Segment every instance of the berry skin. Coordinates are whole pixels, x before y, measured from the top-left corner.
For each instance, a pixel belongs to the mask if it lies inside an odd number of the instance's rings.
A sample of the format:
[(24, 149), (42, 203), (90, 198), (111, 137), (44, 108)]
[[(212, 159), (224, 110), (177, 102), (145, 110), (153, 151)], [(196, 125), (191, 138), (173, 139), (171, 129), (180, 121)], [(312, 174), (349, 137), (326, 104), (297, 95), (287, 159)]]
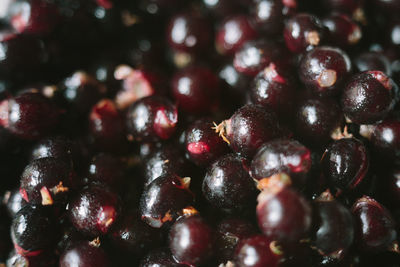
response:
[(313, 235), (313, 243), (322, 255), (325, 255), (334, 258), (342, 258), (345, 256), (353, 242), (354, 238), (354, 233), (353, 218), (350, 210), (339, 202), (334, 200), (330, 201), (322, 200), (317, 200), (313, 205), (313, 225), (312, 229)]
[(364, 196), (356, 201), (353, 205), (352, 212), (355, 220), (356, 234), (356, 241), (361, 250), (375, 252), (389, 250), (395, 241), (397, 236), (395, 222), (388, 210), (375, 200), (367, 196)]
[(107, 267), (112, 266), (107, 254), (103, 249), (93, 242), (83, 241), (79, 241), (74, 243), (66, 249), (65, 249), (60, 258), (59, 266), (62, 267), (92, 267), (90, 266)]
[(173, 174), (168, 174), (158, 178), (144, 188), (140, 201), (140, 207), (139, 207), (142, 218), (142, 220), (152, 227), (156, 228), (160, 228), (166, 223), (175, 221), (177, 218), (185, 213), (185, 208), (189, 208), (193, 203), (194, 197), (192, 193), (189, 189), (190, 181), (190, 177), (181, 178)]
[(256, 188), (254, 182), (249, 175), (247, 170), (245, 169), (241, 158), (233, 154), (228, 154), (228, 155), (221, 157), (210, 166), (203, 181), (202, 189), (204, 197), (208, 200), (210, 204), (224, 211), (231, 213), (238, 213), (255, 203), (256, 195)]
[(288, 174), (292, 179), (293, 183), (300, 187), (304, 185), (306, 181), (308, 172), (309, 172), (312, 164), (311, 157), (311, 151), (296, 140), (286, 139), (275, 139), (277, 140), (272, 140), (262, 145), (258, 150), (252, 160), (250, 169), (252, 178), (260, 180), (282, 172)]
[(223, 155), (227, 153), (229, 149), (227, 145), (218, 135), (213, 129), (213, 125), (211, 121), (207, 119), (200, 119), (191, 124), (185, 133), (185, 142), (186, 154), (189, 160), (200, 166), (207, 166)]
[(50, 249), (54, 246), (57, 241), (59, 234), (58, 223), (55, 217), (53, 209), (49, 207), (34, 205), (27, 205), (20, 210), (19, 210), (13, 219), (11, 227), (11, 236), (17, 253), (26, 256), (34, 256), (43, 252), (43, 250)]
[(306, 54), (301, 60), (299, 68), (299, 77), (306, 86), (314, 92), (321, 95), (332, 95), (340, 92), (344, 83), (351, 72), (351, 63), (350, 59), (345, 52), (337, 48), (325, 46), (321, 46), (314, 49)]
[(268, 111), (257, 105), (249, 104), (244, 106), (235, 112), (230, 119), (224, 121), (216, 127), (216, 130), (226, 142), (230, 145), (233, 150), (245, 157), (252, 157), (260, 146), (264, 143), (279, 136), (281, 132), (277, 119), (274, 113)]
[(294, 104), (295, 96), (297, 88), (293, 81), (281, 69), (277, 68), (275, 64), (271, 63), (269, 66), (257, 74), (252, 83), (250, 90), (250, 96), (252, 103), (260, 105), (275, 112), (279, 117), (286, 118), (290, 118), (292, 115)]
[(126, 164), (123, 160), (117, 157), (110, 154), (100, 153), (95, 156), (90, 163), (89, 167), (88, 176), (88, 180), (91, 182), (103, 183), (112, 188), (116, 189), (120, 188), (124, 181), (125, 175)]
[(139, 267), (156, 267), (154, 266), (161, 267), (183, 267), (187, 266), (187, 265), (176, 263), (171, 254), (171, 253), (168, 248), (161, 248), (159, 249), (153, 250), (148, 253), (141, 261)]
[(330, 44), (341, 47), (342, 48), (346, 48), (354, 45), (358, 43), (362, 37), (362, 32), (360, 26), (348, 17), (347, 15), (339, 13), (340, 14), (332, 14), (326, 17), (322, 21), (323, 25), (328, 29), (327, 34), (327, 39)]
[(179, 108), (186, 112), (193, 114), (200, 114), (209, 112), (217, 107), (219, 103), (220, 89), (218, 79), (214, 73), (208, 68), (200, 66), (191, 66), (175, 73), (172, 79), (171, 84), (172, 92), (176, 101), (177, 101)]
[(36, 204), (49, 205), (56, 203), (62, 203), (66, 201), (66, 197), (76, 184), (75, 174), (71, 168), (70, 164), (64, 162), (63, 160), (54, 158), (42, 158), (31, 161), (33, 162), (26, 166), (22, 174), (20, 182), (20, 192), (25, 201)]
[(322, 41), (324, 31), (322, 23), (318, 18), (312, 15), (304, 13), (301, 13), (294, 16), (287, 21), (286, 20), (284, 31), (284, 36), (287, 48), (294, 53), (301, 53), (310, 50), (315, 47), (319, 45)]
[(216, 49), (220, 54), (227, 55), (232, 55), (247, 41), (255, 39), (257, 37), (257, 33), (249, 17), (242, 15), (237, 15), (229, 18), (224, 21), (217, 32), (216, 37)]
[(26, 92), (16, 97), (4, 100), (0, 104), (0, 124), (13, 134), (21, 139), (34, 140), (39, 139), (54, 130), (58, 122), (60, 112), (56, 106), (48, 99), (36, 92)]
[(118, 196), (103, 185), (99, 184), (91, 184), (80, 191), (69, 203), (69, 219), (76, 229), (85, 235), (90, 237), (94, 237), (106, 234), (114, 224), (120, 215), (120, 202)]
[(303, 196), (287, 186), (281, 188), (272, 188), (272, 190), (265, 190), (260, 193), (258, 197), (257, 214), (258, 224), (262, 233), (271, 239), (280, 242), (290, 244), (308, 236), (312, 220), (312, 213), (310, 205)]
[(362, 142), (354, 138), (343, 138), (332, 143), (327, 147), (326, 151), (321, 160), (322, 168), (324, 175), (334, 190), (350, 190), (356, 188), (365, 177), (369, 168), (369, 155), (366, 148)]
[(243, 240), (238, 244), (235, 254), (234, 261), (237, 266), (242, 267), (262, 267), (266, 266), (277, 267), (279, 266), (279, 262), (282, 257), (282, 252), (277, 248), (275, 248), (271, 239), (263, 235), (256, 235)]
[(383, 119), (393, 109), (398, 97), (398, 86), (394, 83), (392, 79), (380, 71), (366, 71), (353, 76), (344, 89), (341, 99), (342, 110), (345, 116), (354, 123), (361, 124), (371, 124)]
[(169, 235), (169, 246), (172, 253), (177, 262), (184, 264), (197, 266), (198, 265), (206, 263), (213, 256), (214, 250), (214, 231), (208, 223), (203, 218), (198, 215), (188, 217), (184, 217), (177, 221), (171, 228)]
[(169, 139), (173, 134), (175, 132), (178, 121), (178, 115), (176, 107), (166, 98), (158, 96), (149, 96), (139, 100), (130, 106), (126, 116), (127, 130), (128, 134), (132, 136), (133, 140), (142, 141), (156, 141)]
[(387, 75), (388, 76), (392, 76), (392, 69), (390, 63), (388, 59), (384, 54), (376, 52), (364, 52), (366, 53), (359, 54), (353, 61), (354, 65), (358, 72), (361, 72), (371, 70), (376, 70), (381, 71)]

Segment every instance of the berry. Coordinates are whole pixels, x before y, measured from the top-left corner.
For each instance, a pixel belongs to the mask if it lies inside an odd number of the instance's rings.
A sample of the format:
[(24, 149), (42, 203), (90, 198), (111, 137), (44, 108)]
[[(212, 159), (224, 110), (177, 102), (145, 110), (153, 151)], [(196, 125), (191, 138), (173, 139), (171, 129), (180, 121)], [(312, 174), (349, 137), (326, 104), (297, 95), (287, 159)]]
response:
[(97, 184), (92, 184), (85, 187), (69, 202), (69, 218), (74, 227), (82, 233), (90, 237), (94, 237), (106, 234), (114, 224), (120, 215), (120, 202), (118, 196), (103, 185)]
[(376, 70), (381, 71), (387, 75), (388, 76), (392, 76), (392, 71), (391, 67), (390, 62), (385, 55), (382, 54), (377, 52), (364, 52), (366, 53), (359, 54), (353, 61), (357, 71), (361, 72), (371, 70)]
[(153, 267), (157, 266), (162, 267), (183, 267), (187, 265), (176, 263), (176, 262), (173, 258), (168, 248), (161, 248), (159, 249), (153, 250), (148, 253), (141, 261), (139, 267)]
[(110, 154), (100, 153), (95, 156), (90, 163), (88, 170), (88, 178), (90, 182), (103, 183), (112, 188), (119, 188), (123, 184), (125, 177), (125, 171), (126, 166), (124, 162), (119, 158)]
[(211, 121), (207, 119), (200, 119), (191, 124), (185, 132), (185, 142), (186, 154), (189, 159), (197, 165), (203, 166), (207, 166), (213, 162), (220, 157), (228, 152), (228, 148), (227, 144), (223, 141), (213, 129), (213, 125)]
[(301, 60), (299, 68), (299, 76), (301, 80), (306, 86), (314, 92), (321, 95), (330, 95), (339, 93), (344, 83), (351, 72), (351, 61), (345, 52), (337, 48), (322, 46), (314, 49), (306, 54)]
[(239, 153), (245, 157), (252, 157), (263, 143), (280, 136), (281, 132), (278, 122), (274, 113), (267, 111), (259, 106), (250, 104), (242, 107), (233, 114), (230, 119), (224, 121), (216, 127), (216, 130), (221, 136), (231, 147), (234, 151)]
[(296, 185), (301, 186), (305, 184), (307, 176), (312, 164), (311, 157), (311, 151), (296, 140), (286, 139), (277, 139), (264, 143), (258, 150), (252, 160), (250, 169), (252, 178), (257, 180), (261, 180), (282, 172), (288, 174)]
[(220, 158), (210, 166), (203, 181), (202, 189), (204, 197), (208, 200), (210, 204), (226, 212), (235, 213), (241, 212), (255, 203), (256, 195), (256, 186), (243, 165), (242, 159), (232, 154), (230, 154)]
[(96, 242), (80, 241), (75, 243), (74, 243), (65, 250), (60, 257), (59, 267), (72, 267), (74, 266), (85, 267), (95, 266), (102, 267), (112, 266), (109, 258), (107, 254)]
[(351, 190), (358, 186), (367, 174), (369, 167), (369, 155), (366, 148), (362, 142), (354, 138), (345, 138), (332, 142), (327, 148), (321, 160), (323, 173), (328, 181), (334, 189), (345, 190)]
[(323, 25), (328, 29), (326, 38), (330, 44), (338, 46), (342, 48), (346, 48), (354, 45), (360, 42), (362, 36), (362, 32), (360, 26), (348, 17), (347, 15), (339, 13), (340, 14), (332, 14), (326, 17), (322, 21)]
[(173, 134), (175, 132), (178, 121), (178, 116), (176, 106), (171, 103), (168, 99), (158, 96), (151, 96), (140, 99), (130, 106), (126, 116), (127, 130), (128, 134), (132, 137), (133, 140), (142, 141), (156, 141), (169, 139)]
[(178, 220), (171, 228), (169, 235), (169, 246), (174, 257), (179, 263), (190, 265), (198, 265), (206, 263), (213, 256), (214, 250), (214, 231), (208, 223), (201, 217), (197, 215), (196, 215)]
[(353, 76), (344, 89), (341, 99), (342, 109), (345, 116), (354, 123), (363, 124), (370, 124), (378, 121), (384, 119), (387, 114), (392, 110), (397, 100), (398, 90), (398, 86), (394, 83), (392, 79), (380, 71), (366, 71)]
[(294, 53), (301, 53), (305, 51), (310, 50), (315, 47), (319, 45), (322, 41), (324, 31), (322, 23), (318, 18), (312, 15), (304, 13), (301, 13), (294, 16), (287, 21), (286, 20), (284, 31), (284, 36), (287, 48)]

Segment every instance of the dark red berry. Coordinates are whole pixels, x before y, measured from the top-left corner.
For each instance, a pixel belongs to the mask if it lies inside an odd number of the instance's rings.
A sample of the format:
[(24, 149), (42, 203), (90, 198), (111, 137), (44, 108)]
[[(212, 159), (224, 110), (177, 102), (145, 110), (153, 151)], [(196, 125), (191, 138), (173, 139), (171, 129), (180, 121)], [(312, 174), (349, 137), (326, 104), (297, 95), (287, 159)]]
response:
[(185, 142), (186, 154), (189, 159), (196, 164), (202, 166), (206, 166), (210, 164), (223, 155), (227, 153), (229, 149), (227, 145), (218, 135), (213, 129), (213, 125), (211, 120), (207, 119), (200, 119), (191, 124), (185, 132)]
[(66, 202), (66, 198), (76, 185), (76, 181), (75, 174), (70, 165), (69, 162), (64, 162), (63, 160), (54, 158), (41, 158), (32, 161), (29, 165), (26, 166), (21, 176), (20, 185), (20, 192), (25, 201), (36, 204), (49, 205)]
[(132, 104), (129, 109), (126, 116), (127, 129), (128, 133), (132, 138), (133, 140), (142, 141), (156, 141), (169, 139), (173, 134), (175, 132), (178, 121), (178, 115), (176, 107), (166, 98), (158, 96), (150, 96), (141, 99)]
[(271, 64), (259, 73), (254, 79), (250, 91), (250, 97), (252, 102), (274, 111), (279, 117), (288, 118), (292, 116), (294, 105), (295, 96), (297, 88), (291, 78), (280, 69), (276, 67), (272, 62)]
[(11, 230), (11, 236), (16, 250), (18, 254), (29, 256), (35, 256), (47, 249), (51, 249), (52, 247), (57, 241), (59, 235), (58, 222), (55, 217), (54, 210), (50, 207), (35, 205), (27, 205), (20, 210), (19, 210), (13, 219)]
[(224, 21), (220, 27), (216, 34), (216, 49), (220, 54), (227, 55), (232, 55), (247, 41), (255, 39), (257, 37), (257, 33), (252, 22), (249, 17), (242, 15), (238, 15), (229, 18)]
[(338, 46), (344, 48), (355, 45), (361, 40), (362, 36), (362, 32), (360, 26), (346, 15), (341, 13), (337, 14), (334, 13), (326, 17), (322, 20), (323, 25), (328, 29), (326, 38), (330, 44)]
[(80, 191), (69, 203), (69, 219), (76, 229), (87, 236), (94, 237), (106, 234), (114, 224), (120, 215), (120, 202), (118, 196), (103, 185), (91, 184)]
[(281, 132), (277, 119), (274, 113), (267, 111), (260, 106), (250, 104), (244, 106), (234, 113), (230, 119), (224, 121), (216, 127), (216, 129), (222, 137), (231, 147), (235, 151), (246, 157), (252, 157), (260, 146), (264, 143), (279, 136)]
[(107, 267), (112, 266), (111, 262), (106, 252), (101, 248), (97, 242), (82, 241), (78, 241), (65, 249), (60, 258), (59, 267), (73, 267), (77, 266), (82, 267), (92, 267), (90, 266)]
[(277, 267), (279, 266), (279, 261), (283, 258), (282, 253), (276, 245), (270, 238), (263, 235), (256, 235), (243, 240), (242, 240), (237, 247), (235, 254), (234, 261), (237, 266), (244, 267), (262, 267), (266, 266)]
[(287, 173), (292, 179), (293, 183), (299, 186), (303, 186), (306, 181), (309, 170), (310, 171), (312, 162), (311, 157), (311, 151), (306, 147), (297, 141), (289, 139), (278, 139), (276, 140), (272, 140), (262, 145), (258, 150), (252, 160), (250, 169), (252, 178), (259, 180), (270, 177), (270, 176), (281, 173)]
[(181, 178), (173, 174), (168, 174), (158, 178), (145, 187), (142, 193), (140, 204), (140, 212), (143, 220), (152, 227), (158, 228), (162, 227), (165, 223), (175, 221), (177, 218), (185, 213), (184, 209), (190, 207), (193, 203), (193, 195), (189, 188), (191, 178), (187, 177), (185, 178)]
[(341, 100), (342, 108), (344, 115), (352, 122), (360, 124), (370, 124), (378, 121), (384, 119), (387, 114), (392, 110), (397, 100), (398, 90), (398, 86), (387, 75), (380, 71), (366, 71), (353, 76), (344, 89)]
[(386, 56), (384, 54), (376, 52), (366, 52), (358, 55), (353, 61), (355, 67), (359, 72), (371, 70), (376, 70), (381, 71), (387, 75), (388, 76), (392, 76), (392, 70), (390, 62)]
[(121, 159), (117, 157), (110, 154), (101, 153), (93, 157), (90, 163), (88, 170), (88, 178), (90, 182), (94, 182), (103, 183), (110, 187), (116, 189), (122, 186), (125, 178), (126, 163)]
[(173, 258), (169, 249), (167, 248), (158, 248), (160, 249), (153, 250), (148, 253), (141, 261), (139, 267), (156, 267), (154, 266), (161, 267), (183, 267), (187, 265), (177, 263)]
[(217, 107), (219, 103), (220, 93), (220, 88), (218, 78), (208, 68), (199, 66), (192, 66), (175, 73), (171, 82), (172, 91), (175, 99), (182, 110), (193, 114), (206, 113), (211, 111)]
[(17, 212), (26, 205), (27, 205), (27, 203), (22, 196), (19, 189), (14, 189), (16, 190), (8, 191), (6, 192), (3, 198), (3, 202), (5, 205), (7, 209), (8, 213), (11, 218), (14, 217)]
[(285, 22), (284, 35), (286, 45), (291, 52), (296, 53), (301, 53), (307, 50), (309, 50), (321, 44), (324, 32), (322, 22), (316, 17), (311, 14), (301, 13), (294, 16)]
[(355, 220), (356, 234), (356, 241), (361, 249), (363, 250), (375, 252), (389, 250), (395, 241), (397, 236), (396, 229), (396, 224), (388, 210), (375, 200), (367, 196), (364, 196), (355, 202), (352, 208), (352, 212)]
[(303, 196), (289, 187), (284, 187), (282, 188), (262, 191), (258, 197), (257, 213), (258, 223), (261, 231), (272, 240), (290, 244), (308, 236), (312, 221), (311, 206)]
[(169, 246), (173, 255), (177, 262), (189, 265), (198, 265), (206, 263), (214, 255), (214, 231), (208, 223), (203, 218), (198, 215), (194, 215), (186, 218), (185, 217), (177, 221), (171, 228), (169, 235)]
[(350, 74), (351, 72), (351, 63), (350, 59), (344, 51), (337, 48), (325, 46), (321, 46), (314, 49), (306, 54), (301, 60), (299, 68), (299, 77), (306, 87), (310, 89), (314, 92), (321, 95), (331, 95), (340, 93), (344, 83)]
[(324, 155), (321, 161), (323, 173), (328, 181), (334, 189), (345, 190), (349, 190), (353, 189), (363, 180), (367, 173), (369, 168), (369, 157), (367, 149), (362, 142), (354, 138), (343, 138), (332, 143), (328, 146)]
[(234, 213), (241, 212), (255, 203), (256, 195), (256, 186), (243, 165), (242, 159), (235, 155), (230, 154), (220, 158), (212, 164), (208, 170), (204, 179), (202, 189), (204, 197), (208, 200), (211, 205), (216, 207), (223, 211)]
[(27, 92), (15, 97), (5, 100), (0, 103), (0, 124), (16, 136), (23, 139), (33, 140), (38, 139), (53, 131), (58, 122), (58, 120), (60, 113), (59, 109), (48, 99), (36, 92)]

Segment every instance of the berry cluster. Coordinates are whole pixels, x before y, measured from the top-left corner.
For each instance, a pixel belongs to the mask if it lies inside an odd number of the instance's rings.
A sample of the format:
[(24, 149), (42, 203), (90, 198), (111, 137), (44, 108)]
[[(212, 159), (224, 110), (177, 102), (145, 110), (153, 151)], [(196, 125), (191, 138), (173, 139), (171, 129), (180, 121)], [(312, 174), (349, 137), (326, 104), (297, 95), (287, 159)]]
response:
[(333, 267), (400, 267), (400, 0), (44, 0), (0, 0), (0, 267), (126, 267), (288, 267), (292, 266)]

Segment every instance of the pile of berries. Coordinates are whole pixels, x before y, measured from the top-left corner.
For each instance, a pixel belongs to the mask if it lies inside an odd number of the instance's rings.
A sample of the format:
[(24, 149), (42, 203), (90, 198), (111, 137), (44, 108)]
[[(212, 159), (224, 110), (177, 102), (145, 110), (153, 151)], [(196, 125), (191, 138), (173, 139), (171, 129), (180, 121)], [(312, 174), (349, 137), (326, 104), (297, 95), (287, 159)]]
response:
[(0, 266), (11, 267), (190, 267), (287, 267), (291, 266), (400, 267), (400, 0), (0, 0)]

